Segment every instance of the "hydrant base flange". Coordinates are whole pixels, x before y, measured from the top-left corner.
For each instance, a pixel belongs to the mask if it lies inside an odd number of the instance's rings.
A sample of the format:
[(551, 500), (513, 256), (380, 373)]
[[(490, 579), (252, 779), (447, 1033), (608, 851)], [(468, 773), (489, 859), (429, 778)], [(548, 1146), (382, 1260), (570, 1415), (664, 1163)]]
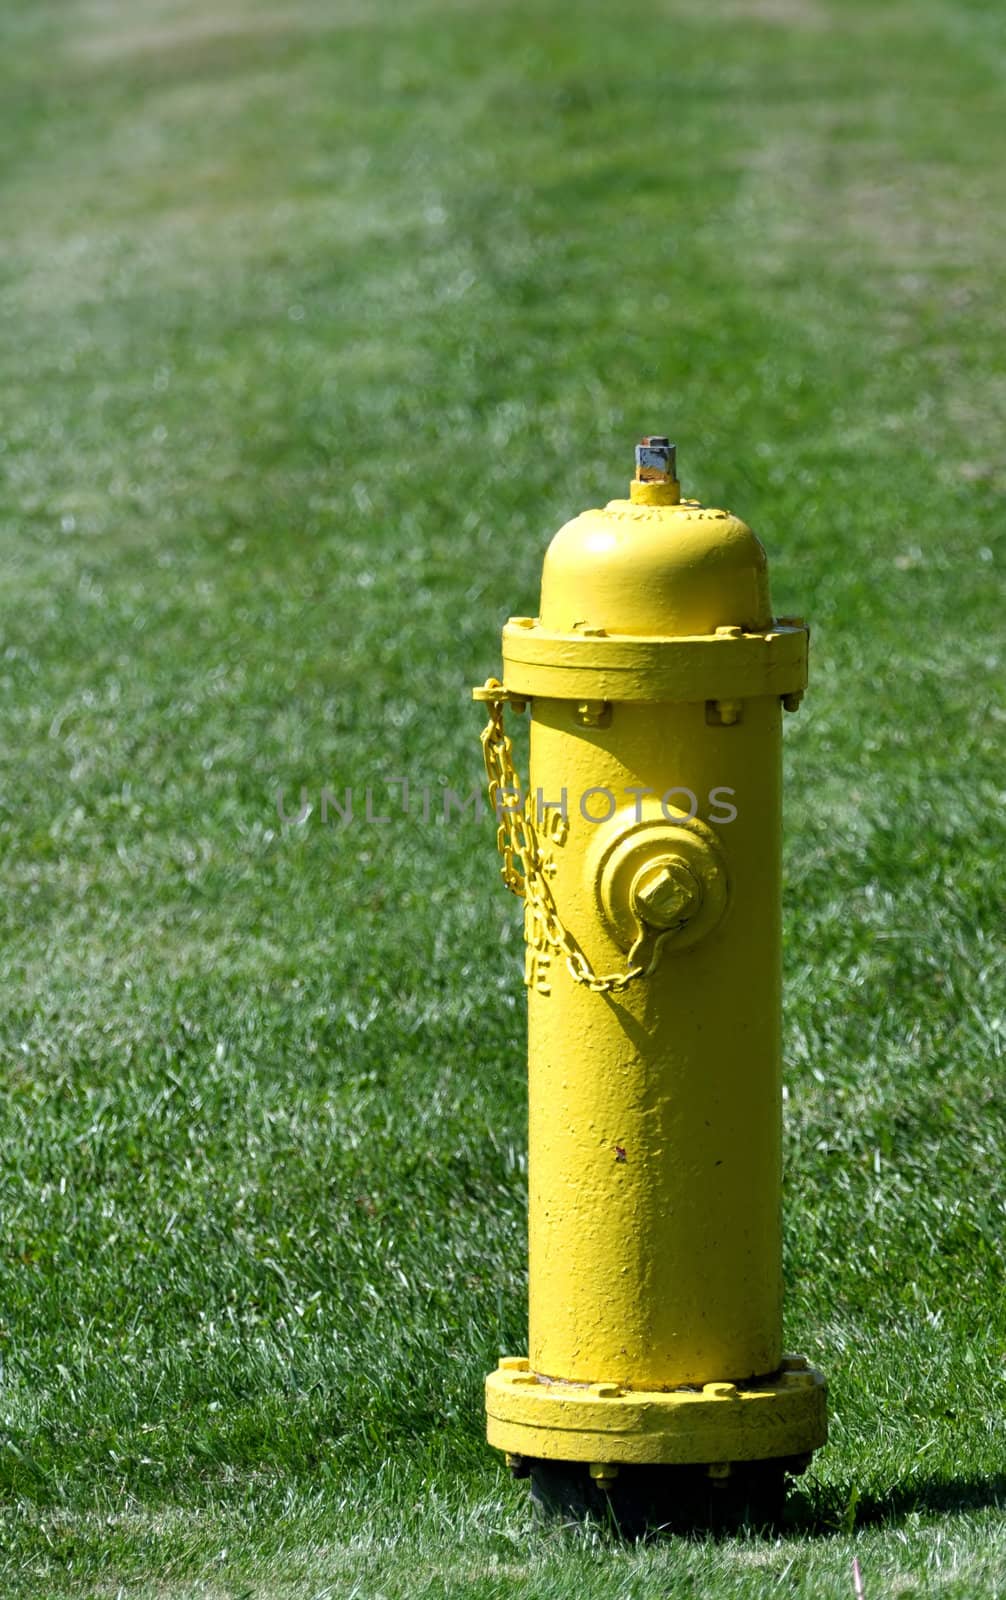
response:
[(576, 1384), (554, 1381), (530, 1372), (525, 1358), (509, 1358), (486, 1379), (487, 1440), (492, 1446), (516, 1456), (553, 1461), (680, 1465), (766, 1461), (804, 1456), (827, 1442), (826, 1384), (823, 1375), (800, 1357), (787, 1357), (779, 1373), (742, 1384), (724, 1381), (668, 1392), (624, 1389), (615, 1383)]

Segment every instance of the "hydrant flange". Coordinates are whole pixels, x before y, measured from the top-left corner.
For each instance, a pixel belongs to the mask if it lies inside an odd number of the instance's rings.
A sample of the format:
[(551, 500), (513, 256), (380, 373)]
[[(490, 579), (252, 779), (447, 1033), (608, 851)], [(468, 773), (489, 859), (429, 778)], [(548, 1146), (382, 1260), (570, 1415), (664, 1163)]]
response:
[(536, 1459), (590, 1462), (599, 1460), (639, 1464), (700, 1464), (797, 1458), (820, 1447), (827, 1438), (826, 1385), (822, 1374), (804, 1363), (799, 1371), (782, 1370), (768, 1379), (737, 1385), (725, 1380), (678, 1392), (631, 1391), (614, 1384), (570, 1385), (539, 1377), (528, 1370), (498, 1369), (486, 1379), (487, 1439), (496, 1448)]

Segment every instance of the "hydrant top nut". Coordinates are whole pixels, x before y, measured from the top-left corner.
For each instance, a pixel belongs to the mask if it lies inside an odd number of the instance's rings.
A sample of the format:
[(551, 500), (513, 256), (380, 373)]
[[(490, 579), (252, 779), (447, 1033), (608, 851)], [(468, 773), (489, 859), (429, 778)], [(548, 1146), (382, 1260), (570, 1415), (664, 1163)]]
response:
[(650, 436), (641, 440), (635, 451), (636, 470), (635, 477), (637, 482), (666, 482), (676, 480), (676, 449), (667, 436)]

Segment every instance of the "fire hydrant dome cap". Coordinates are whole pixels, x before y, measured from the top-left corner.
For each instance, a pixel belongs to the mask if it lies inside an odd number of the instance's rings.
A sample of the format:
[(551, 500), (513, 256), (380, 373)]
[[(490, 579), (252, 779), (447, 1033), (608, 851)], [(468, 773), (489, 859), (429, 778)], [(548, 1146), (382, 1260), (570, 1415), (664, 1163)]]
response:
[(613, 634), (664, 638), (714, 634), (719, 627), (737, 626), (754, 633), (771, 627), (772, 619), (765, 549), (748, 526), (730, 513), (688, 501), (658, 506), (616, 499), (602, 509), (588, 510), (563, 526), (554, 537), (546, 554), (542, 577), (540, 626), (556, 632), (604, 631)]

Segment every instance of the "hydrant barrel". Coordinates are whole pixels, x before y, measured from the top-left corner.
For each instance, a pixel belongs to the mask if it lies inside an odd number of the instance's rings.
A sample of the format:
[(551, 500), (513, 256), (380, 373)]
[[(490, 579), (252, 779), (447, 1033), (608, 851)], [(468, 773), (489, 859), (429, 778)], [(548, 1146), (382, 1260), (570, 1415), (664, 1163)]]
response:
[[(525, 901), (529, 1095), (529, 1348), (487, 1379), (488, 1440), (520, 1460), (589, 1464), (594, 1493), (613, 1484), (620, 1465), (691, 1464), (724, 1475), (733, 1463), (803, 1464), (826, 1432), (824, 1380), (800, 1358), (784, 1358), (782, 1338), (780, 978), (781, 964), (781, 727), (783, 706), (795, 710), (806, 684), (807, 631), (801, 620), (772, 618), (765, 550), (748, 527), (729, 513), (681, 499), (667, 439), (643, 440), (629, 497), (577, 517), (557, 533), (545, 557), (539, 617), (510, 619), (503, 632), (504, 679), (475, 693), (492, 706), (484, 745), (508, 883)], [(502, 720), (506, 704), (531, 709), (529, 784), (519, 792)]]
[[(596, 969), (609, 971), (626, 957), (612, 921), (598, 914), (599, 855), (610, 838), (635, 832), (657, 836), (641, 848), (674, 858), (658, 797), (684, 787), (702, 801), (719, 790), (713, 816), (737, 815), (700, 846), (726, 880), (729, 911), (705, 937), (678, 951), (671, 944), (648, 979), (605, 997), (574, 981), (532, 930), (533, 980), (529, 989), (529, 1351), (533, 1371), (570, 1382), (614, 1380), (630, 1388), (662, 1389), (775, 1372), (782, 1356), (781, 1265), (779, 810), (780, 705), (765, 695), (746, 702), (739, 723), (710, 728), (703, 703), (678, 706), (674, 718), (654, 717), (661, 707), (632, 703), (614, 707), (610, 728), (569, 730), (570, 703), (535, 698), (531, 737), (531, 789), (547, 798), (602, 789), (623, 802), (608, 824), (585, 821), (576, 798), (550, 886), (567, 922), (581, 939)], [(639, 826), (630, 787), (645, 791)], [(595, 793), (588, 804), (600, 816), (607, 796)], [(667, 806), (692, 807), (677, 792)]]

